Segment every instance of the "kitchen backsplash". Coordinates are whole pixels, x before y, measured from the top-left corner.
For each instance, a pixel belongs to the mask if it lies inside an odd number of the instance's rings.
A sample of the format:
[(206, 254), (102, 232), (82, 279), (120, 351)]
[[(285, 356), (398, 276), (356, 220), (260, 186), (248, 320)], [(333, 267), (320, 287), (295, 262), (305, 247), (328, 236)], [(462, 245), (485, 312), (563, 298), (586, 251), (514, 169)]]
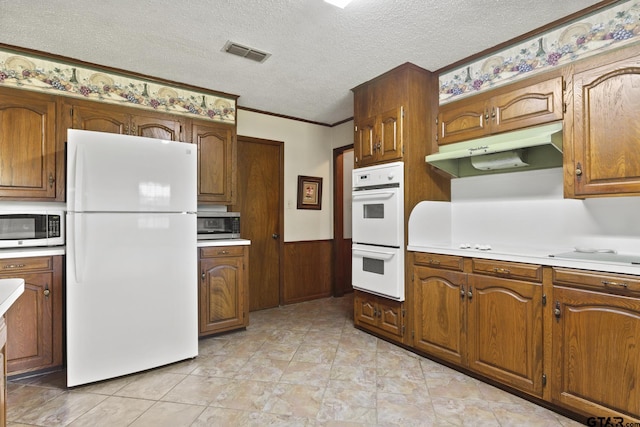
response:
[[(425, 224), (408, 228), (422, 236), (409, 236), (409, 244), (420, 244), (431, 243), (439, 245), (448, 243), (455, 246), (464, 243), (476, 244), (505, 245), (512, 247), (571, 250), (575, 247), (602, 248), (611, 248), (623, 253), (640, 253), (640, 223), (637, 219), (637, 214), (640, 210), (640, 197), (604, 198), (581, 200), (563, 198), (562, 168), (549, 169), (508, 174), (489, 175), (456, 179), (451, 182), (452, 202), (423, 202), (421, 218)], [(429, 221), (424, 221), (425, 216), (429, 216)]]

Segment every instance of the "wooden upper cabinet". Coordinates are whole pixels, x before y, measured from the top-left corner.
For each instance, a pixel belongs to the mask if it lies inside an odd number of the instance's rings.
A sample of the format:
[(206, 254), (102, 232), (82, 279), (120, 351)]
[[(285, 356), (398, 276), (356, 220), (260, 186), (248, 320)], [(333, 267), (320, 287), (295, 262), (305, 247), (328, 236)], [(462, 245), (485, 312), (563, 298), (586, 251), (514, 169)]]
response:
[(403, 151), (403, 135), (402, 131), (403, 119), (403, 107), (389, 109), (383, 113), (356, 121), (355, 132), (354, 156), (357, 166), (361, 167), (380, 162), (385, 162), (402, 159)]
[(131, 116), (131, 134), (139, 136), (174, 141), (187, 141), (182, 135), (184, 124), (185, 123), (177, 118), (166, 118), (155, 116), (138, 115)]
[(236, 164), (235, 135), (235, 127), (228, 125), (193, 121), (191, 130), (192, 142), (198, 146), (198, 203), (234, 204), (235, 173), (234, 169)]
[(185, 141), (187, 137), (183, 136), (184, 120), (161, 113), (146, 112), (120, 106), (89, 101), (77, 100), (67, 100), (63, 107), (63, 112), (65, 128), (69, 128), (111, 133), (133, 135), (175, 141)]
[(552, 79), (540, 81), (532, 84), (530, 82), (510, 85), (506, 87), (441, 106), (439, 110), (438, 119), (439, 132), (438, 137), (438, 144), (442, 145), (487, 136), (491, 134), (525, 128), (563, 119), (563, 81), (561, 76)]
[(56, 99), (48, 95), (18, 90), (3, 88), (0, 92), (0, 199), (28, 199), (51, 200), (55, 199), (57, 186), (65, 184), (57, 182), (57, 164), (62, 162), (56, 162)]
[(573, 90), (574, 96), (573, 159), (565, 157), (565, 195), (579, 197), (605, 195), (640, 195), (640, 189), (640, 90), (640, 55), (593, 68), (574, 75)]

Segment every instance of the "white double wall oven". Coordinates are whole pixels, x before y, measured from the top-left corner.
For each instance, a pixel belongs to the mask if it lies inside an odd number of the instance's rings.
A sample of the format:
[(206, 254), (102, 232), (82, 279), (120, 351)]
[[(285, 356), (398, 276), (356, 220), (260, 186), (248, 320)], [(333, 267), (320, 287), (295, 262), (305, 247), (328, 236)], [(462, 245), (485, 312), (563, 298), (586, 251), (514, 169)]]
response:
[(354, 169), (353, 174), (352, 213), (352, 283), (354, 288), (360, 290), (404, 302), (404, 188), (404, 166), (403, 161)]

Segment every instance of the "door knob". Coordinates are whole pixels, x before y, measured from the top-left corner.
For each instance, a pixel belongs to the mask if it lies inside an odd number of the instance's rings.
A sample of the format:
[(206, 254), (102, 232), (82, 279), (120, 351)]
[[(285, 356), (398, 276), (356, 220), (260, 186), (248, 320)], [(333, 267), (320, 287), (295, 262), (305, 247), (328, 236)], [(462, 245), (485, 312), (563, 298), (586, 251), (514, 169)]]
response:
[(277, 239), (279, 238), (279, 234), (275, 233), (273, 235), (272, 233), (272, 237), (273, 239)]

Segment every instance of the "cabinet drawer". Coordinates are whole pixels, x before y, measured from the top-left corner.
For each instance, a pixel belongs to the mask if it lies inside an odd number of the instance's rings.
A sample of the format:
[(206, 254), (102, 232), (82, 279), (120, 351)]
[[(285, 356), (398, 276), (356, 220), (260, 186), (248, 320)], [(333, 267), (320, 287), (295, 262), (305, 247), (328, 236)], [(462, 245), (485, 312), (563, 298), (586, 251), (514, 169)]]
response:
[(629, 294), (640, 295), (640, 277), (636, 276), (610, 273), (603, 273), (554, 267), (553, 270), (552, 280), (554, 285), (561, 285), (584, 288), (604, 292), (612, 292), (624, 294)]
[(423, 265), (435, 268), (439, 268), (459, 271), (463, 271), (464, 266), (463, 257), (448, 255), (414, 252), (414, 263), (416, 264)]
[(0, 260), (0, 274), (18, 272), (24, 272), (42, 270), (53, 270), (52, 257), (25, 257), (23, 258), (9, 258)]
[(215, 246), (211, 247), (206, 247), (200, 248), (200, 258), (206, 258), (224, 256), (242, 256), (244, 253), (244, 246)]
[(542, 266), (530, 264), (480, 259), (472, 259), (472, 269), (473, 273), (477, 273), (494, 276), (540, 282), (542, 279)]

